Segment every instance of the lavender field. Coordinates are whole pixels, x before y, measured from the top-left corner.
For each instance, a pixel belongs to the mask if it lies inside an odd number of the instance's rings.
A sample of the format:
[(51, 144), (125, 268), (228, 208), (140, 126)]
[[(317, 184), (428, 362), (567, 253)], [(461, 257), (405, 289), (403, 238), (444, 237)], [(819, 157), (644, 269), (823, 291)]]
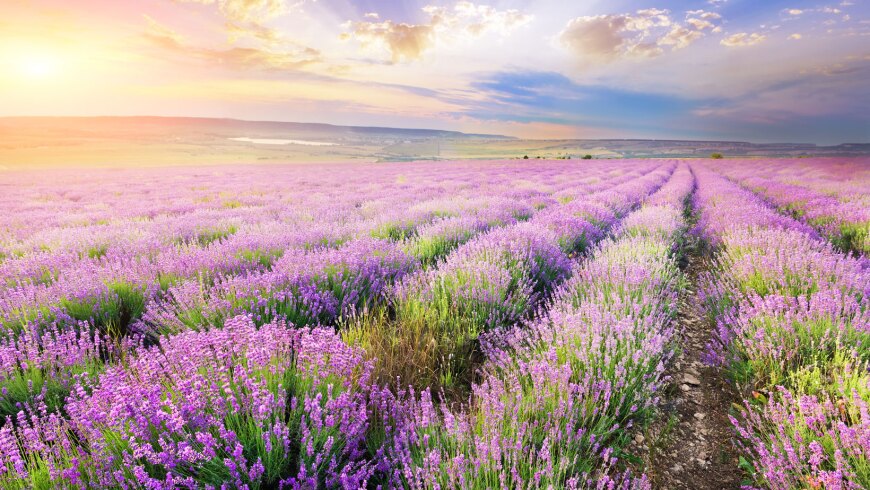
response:
[[(346, 488), (572, 488), (609, 489), (698, 488), (702, 479), (723, 488), (870, 489), (870, 159), (529, 160), (94, 169), (4, 172), (0, 181), (0, 487), (9, 489)], [(692, 461), (674, 457), (680, 449), (692, 453)]]

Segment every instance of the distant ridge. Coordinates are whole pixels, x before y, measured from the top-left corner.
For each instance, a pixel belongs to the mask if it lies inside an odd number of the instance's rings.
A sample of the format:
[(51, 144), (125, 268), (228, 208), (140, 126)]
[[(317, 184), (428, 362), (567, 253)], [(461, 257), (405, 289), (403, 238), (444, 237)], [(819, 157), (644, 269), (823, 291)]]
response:
[(273, 121), (257, 121), (227, 118), (183, 117), (161, 116), (7, 116), (0, 118), (0, 127), (11, 125), (18, 126), (32, 124), (38, 125), (42, 128), (60, 126), (65, 129), (80, 122), (90, 130), (107, 128), (113, 132), (122, 129), (126, 126), (137, 126), (141, 128), (153, 127), (154, 129), (175, 127), (180, 128), (244, 131), (253, 131), (328, 134), (338, 136), (342, 134), (349, 135), (376, 136), (405, 136), (415, 138), (435, 138), (458, 139), (466, 138), (512, 140), (517, 138), (502, 135), (466, 133), (457, 131), (430, 129), (380, 127), (376, 126), (347, 126), (322, 123), (289, 122)]
[(727, 141), (618, 138), (596, 139), (525, 139), (493, 134), (476, 134), (445, 130), (364, 126), (343, 126), (321, 123), (254, 121), (219, 118), (141, 116), (35, 117), (0, 117), (0, 170), (30, 167), (122, 166), (298, 163), (401, 162), (420, 160), (444, 161), (457, 160), (619, 158), (707, 158), (715, 152), (727, 158), (836, 157), (863, 158), (862, 162), (870, 164), (870, 143), (856, 143), (822, 146), (810, 143), (758, 143)]

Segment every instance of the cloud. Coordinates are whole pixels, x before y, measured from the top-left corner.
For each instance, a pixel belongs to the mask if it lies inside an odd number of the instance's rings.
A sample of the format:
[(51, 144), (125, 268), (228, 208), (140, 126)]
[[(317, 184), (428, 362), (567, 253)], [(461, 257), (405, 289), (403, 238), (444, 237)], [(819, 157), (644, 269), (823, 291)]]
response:
[(385, 21), (380, 23), (370, 22), (356, 22), (347, 26), (352, 32), (342, 34), (343, 39), (355, 39), (365, 47), (378, 45), (383, 46), (391, 53), (393, 63), (400, 61), (403, 58), (410, 60), (420, 58), (425, 51), (431, 47), (434, 42), (434, 28), (430, 25), (415, 25), (403, 23), (395, 23), (391, 21)]
[(342, 40), (354, 39), (365, 48), (383, 49), (389, 52), (393, 63), (401, 61), (418, 59), (440, 41), (447, 42), (466, 41), (492, 33), (506, 36), (519, 27), (532, 21), (532, 16), (516, 10), (498, 10), (491, 6), (479, 5), (466, 1), (458, 1), (452, 8), (428, 5), (421, 10), (429, 16), (428, 22), (420, 24), (397, 23), (391, 20), (376, 21), (380, 16), (374, 12), (365, 15), (370, 21), (351, 21), (344, 24), (345, 31), (342, 35)]
[(787, 39), (790, 40), (798, 40), (802, 39), (802, 35), (799, 33), (794, 33), (790, 35), (789, 35)]
[(257, 23), (248, 23), (242, 24), (228, 21), (225, 25), (230, 43), (235, 43), (243, 39), (249, 39), (269, 45), (279, 45), (290, 42), (277, 30), (267, 27)]
[(800, 9), (788, 9), (784, 10), (784, 12), (792, 16), (798, 16), (804, 13), (804, 11)]
[(729, 47), (739, 47), (756, 45), (764, 41), (767, 37), (766, 35), (755, 33), (749, 33), (743, 32), (741, 33), (737, 33), (726, 37), (720, 41), (721, 45)]
[(160, 23), (151, 17), (145, 14), (146, 29), (142, 36), (154, 46), (174, 55), (203, 62), (209, 66), (217, 66), (233, 69), (257, 69), (270, 71), (279, 70), (295, 70), (314, 63), (321, 61), (321, 55), (319, 51), (309, 47), (295, 45), (291, 46), (285, 46), (281, 49), (267, 49), (252, 47), (231, 47), (224, 49), (207, 48), (194, 45), (178, 32)]
[(181, 34), (165, 25), (160, 23), (147, 14), (142, 14), (146, 24), (146, 29), (144, 36), (148, 39), (161, 46), (174, 48), (182, 45), (184, 38)]
[(426, 6), (423, 10), (431, 16), (439, 32), (464, 33), (473, 37), (478, 37), (490, 32), (494, 32), (503, 35), (507, 35), (517, 28), (529, 23), (534, 17), (514, 9), (500, 11), (491, 6), (483, 5), (477, 5), (468, 1), (459, 1), (454, 6), (452, 10), (445, 7)]
[(645, 9), (630, 13), (578, 17), (571, 20), (559, 36), (561, 43), (581, 58), (602, 62), (607, 62), (622, 58), (653, 57), (663, 54), (668, 47), (671, 51), (684, 48), (705, 36), (707, 32), (718, 32), (721, 14), (700, 10), (687, 11), (683, 24), (671, 18), (670, 11), (661, 9)]
[(286, 0), (175, 0), (182, 3), (193, 3), (205, 5), (216, 5), (222, 14), (231, 21), (236, 22), (260, 22), (274, 18), (288, 12), (304, 3), (300, 1), (288, 4)]

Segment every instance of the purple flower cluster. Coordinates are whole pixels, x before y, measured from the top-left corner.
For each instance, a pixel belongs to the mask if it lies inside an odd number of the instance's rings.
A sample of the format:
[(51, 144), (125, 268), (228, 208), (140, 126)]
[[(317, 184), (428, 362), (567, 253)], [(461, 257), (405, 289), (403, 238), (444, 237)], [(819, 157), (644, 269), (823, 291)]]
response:
[[(125, 364), (109, 368), (96, 379), (80, 377), (65, 407), (68, 420), (36, 410), (25, 424), (8, 419), (0, 435), (0, 457), (6, 471), (26, 480), (31, 469), (20, 462), (30, 454), (37, 453), (50, 469), (48, 477), (57, 485), (112, 487), (185, 488), (272, 485), (283, 488), (361, 488), (373, 472), (372, 463), (365, 461), (365, 435), (368, 428), (365, 391), (370, 368), (358, 350), (347, 347), (332, 330), (287, 328), (284, 324), (267, 324), (258, 329), (247, 317), (229, 319), (223, 329), (204, 332), (188, 332), (164, 339), (159, 347), (137, 349)], [(8, 444), (16, 435), (23, 448)]]
[[(669, 231), (618, 235), (593, 249), (592, 257), (579, 265), (572, 278), (557, 289), (555, 301), (546, 313), (526, 325), (507, 325), (483, 336), (486, 359), (469, 404), (454, 408), (434, 402), (428, 390), (398, 393), (380, 392), (373, 402), (385, 428), (385, 477), (392, 486), (416, 488), (649, 488), (649, 480), (619, 471), (614, 449), (620, 434), (648, 416), (658, 400), (658, 392), (664, 380), (664, 365), (670, 354), (679, 272), (671, 253), (672, 244), (684, 226), (676, 222)], [(687, 194), (692, 190), (693, 178), (686, 166), (679, 166), (671, 179), (681, 183), (684, 194), (656, 201), (678, 213)], [(638, 203), (656, 190), (675, 168), (671, 167), (660, 174), (632, 181), (631, 188), (647, 189), (635, 195)], [(637, 225), (662, 228), (656, 207), (642, 208), (628, 217)], [(616, 215), (632, 203), (617, 200), (607, 193)], [(540, 230), (539, 235), (557, 244), (557, 237)], [(594, 202), (601, 195), (588, 196)]]
[[(373, 235), (393, 239), (416, 233), (416, 228), (443, 216), (473, 216), (488, 224), (507, 223), (520, 217), (527, 218), (536, 208), (549, 202), (541, 191), (518, 191), (513, 182), (520, 180), (557, 191), (568, 184), (561, 179), (580, 172), (564, 164), (547, 166), (537, 162), (519, 171), (516, 162), (492, 163), (483, 179), (477, 164), (459, 163), (435, 170), (426, 163), (393, 168), (379, 166), (327, 167), (278, 167), (177, 169), (167, 178), (152, 170), (58, 174), (59, 186), (43, 184), (31, 173), (9, 174), (16, 191), (7, 195), (13, 213), (3, 214), (0, 223), (0, 321), (5, 328), (22, 329), (28, 322), (44, 325), (67, 318), (112, 324), (124, 332), (141, 309), (114, 317), (105, 310), (130, 308), (114, 297), (113, 284), (123, 284), (139, 292), (136, 303), (156, 301), (172, 286), (185, 281), (201, 282), (207, 287), (226, 276), (241, 276), (268, 271), (286, 251), (336, 246)], [(339, 301), (338, 310), (355, 300)], [(389, 223), (398, 225), (391, 233)]]
[(760, 390), (747, 401), (741, 416), (733, 418), (741, 449), (747, 458), (747, 470), (758, 485), (773, 488), (865, 488), (870, 482), (866, 456), (870, 450), (870, 439), (862, 435), (867, 429), (867, 405), (870, 400), (870, 375), (866, 369), (870, 358), (870, 263), (865, 259), (842, 254), (805, 224), (779, 214), (757, 196), (698, 164), (694, 169), (699, 181), (694, 203), (701, 212), (700, 233), (718, 246), (715, 269), (703, 277), (700, 293), (717, 328), (707, 354), (707, 362), (725, 367), (742, 388)]
[(819, 232), (830, 239), (843, 250), (864, 253), (870, 252), (870, 202), (868, 198), (870, 186), (870, 174), (867, 170), (868, 160), (850, 161), (826, 159), (785, 160), (768, 163), (760, 168), (755, 161), (729, 161), (729, 165), (721, 170), (724, 174), (763, 196), (781, 210), (816, 228)]
[[(59, 173), (63, 186), (45, 184), (29, 173), (10, 173), (14, 197), (2, 196), (18, 212), (0, 216), (0, 482), (3, 488), (651, 488), (648, 478), (626, 471), (621, 455), (628, 433), (654, 416), (675, 342), (680, 249), (686, 232), (685, 207), (690, 194), (701, 215), (696, 231), (718, 250), (714, 272), (703, 277), (701, 295), (718, 328), (708, 357), (759, 391), (733, 419), (754, 485), (778, 488), (811, 487), (858, 488), (868, 487), (868, 424), (870, 341), (870, 264), (863, 258), (841, 254), (819, 237), (832, 234), (815, 220), (784, 216), (763, 199), (698, 163), (651, 161), (527, 161), (193, 168)], [(813, 179), (805, 188), (843, 203), (862, 203), (861, 175), (850, 178), (836, 165), (824, 171), (795, 167)], [(763, 176), (778, 183), (795, 162), (780, 162)], [(741, 164), (728, 176), (757, 191)], [(837, 182), (846, 184), (842, 195), (831, 192)]]
[[(767, 488), (782, 490), (797, 488), (860, 489), (867, 487), (870, 456), (870, 410), (867, 400), (867, 385), (853, 386), (854, 380), (840, 379), (838, 383), (842, 391), (835, 394), (795, 394), (780, 386), (775, 397), (760, 409), (747, 402), (742, 418), (731, 417), (739, 438), (738, 446), (752, 459), (756, 478)], [(855, 373), (844, 373), (848, 377)]]
[[(0, 322), (4, 327), (0, 348), (3, 422), (0, 428), (0, 481), (4, 487), (256, 487), (260, 486), (360, 488), (375, 475), (394, 475), (384, 438), (377, 437), (384, 415), (402, 404), (380, 407), (375, 401), (397, 395), (371, 385), (371, 365), (332, 330), (300, 326), (341, 324), (345, 318), (399, 305), (397, 293), (415, 277), (442, 274), (460, 304), (493, 306), (496, 293), (510, 291), (504, 316), (430, 305), (458, 320), (507, 327), (532, 313), (570, 273), (571, 264), (560, 246), (575, 252), (600, 240), (618, 219), (669, 178), (676, 165), (669, 162), (597, 162), (580, 167), (571, 162), (444, 162), (433, 164), (172, 169), (169, 174), (143, 170), (58, 174), (62, 186), (44, 184), (28, 173), (13, 174), (16, 212), (0, 217)], [(600, 464), (594, 473), (573, 465), (566, 484), (628, 487), (647, 483), (619, 473), (607, 445), (593, 443)], [(535, 456), (546, 462), (547, 450)], [(418, 290), (426, 298), (428, 283)]]

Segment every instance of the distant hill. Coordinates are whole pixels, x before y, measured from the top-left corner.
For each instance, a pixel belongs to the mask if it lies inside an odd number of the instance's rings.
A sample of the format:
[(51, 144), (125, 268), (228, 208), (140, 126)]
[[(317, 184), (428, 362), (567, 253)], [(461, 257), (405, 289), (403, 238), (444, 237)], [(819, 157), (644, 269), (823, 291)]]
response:
[(743, 142), (621, 139), (580, 140), (530, 140), (491, 134), (470, 134), (455, 131), (331, 125), (327, 124), (203, 118), (142, 116), (138, 117), (0, 117), (0, 170), (25, 167), (90, 166), (140, 166), (206, 164), (390, 161), (471, 159), (550, 158), (579, 158), (587, 154), (597, 158), (707, 157), (712, 153), (721, 153), (728, 157), (870, 156), (870, 144), (862, 143), (828, 146), (794, 143), (759, 144)]
[(360, 137), (429, 139), (433, 138), (452, 139), (493, 139), (506, 140), (515, 138), (493, 134), (474, 134), (443, 130), (358, 126), (341, 126), (332, 124), (266, 121), (252, 121), (232, 119), (186, 117), (134, 116), (127, 117), (112, 116), (95, 117), (0, 117), (0, 131), (6, 135), (7, 131), (20, 132), (31, 130), (54, 132), (61, 131), (67, 134), (110, 136), (145, 136), (170, 132), (183, 132), (187, 134), (206, 133), (224, 133), (235, 136), (252, 136), (303, 135), (342, 139)]

